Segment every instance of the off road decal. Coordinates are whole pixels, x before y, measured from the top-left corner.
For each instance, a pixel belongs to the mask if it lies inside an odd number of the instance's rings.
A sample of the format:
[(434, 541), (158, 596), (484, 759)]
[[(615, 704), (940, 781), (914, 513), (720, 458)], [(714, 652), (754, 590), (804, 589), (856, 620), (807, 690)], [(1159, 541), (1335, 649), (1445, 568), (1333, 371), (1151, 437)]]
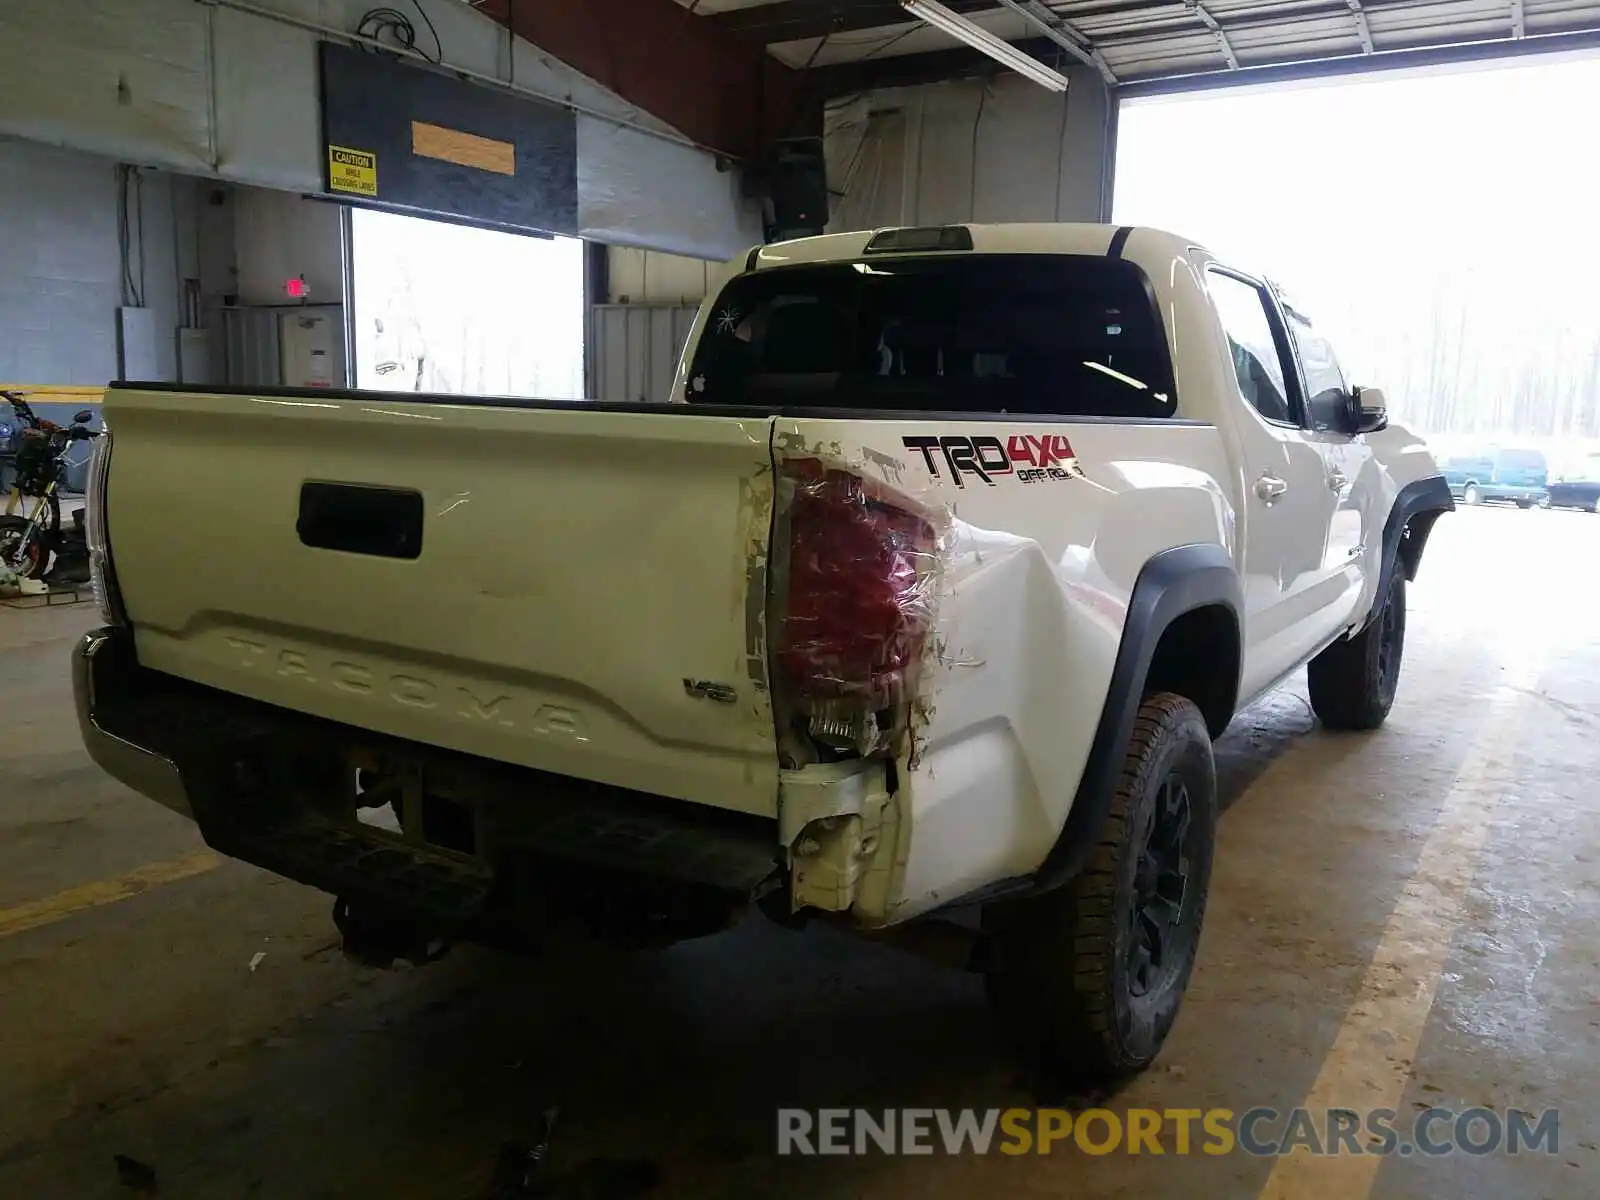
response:
[(1000, 478), (1013, 477), (1023, 484), (1070, 479), (1079, 473), (1074, 453), (1067, 436), (1059, 434), (1016, 434), (1003, 441), (997, 436), (927, 436), (905, 437), (901, 440), (908, 449), (920, 452), (927, 469), (935, 479), (941, 478), (940, 460), (956, 486), (965, 488), (964, 476), (972, 476), (993, 487)]

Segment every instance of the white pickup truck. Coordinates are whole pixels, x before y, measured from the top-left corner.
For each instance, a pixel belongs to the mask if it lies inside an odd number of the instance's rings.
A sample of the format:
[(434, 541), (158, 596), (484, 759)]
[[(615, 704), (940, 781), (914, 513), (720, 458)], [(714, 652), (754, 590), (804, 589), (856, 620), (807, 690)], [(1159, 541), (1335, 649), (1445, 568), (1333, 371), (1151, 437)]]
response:
[(523, 946), (573, 921), (612, 937), (666, 940), (718, 931), (754, 905), (785, 922), (819, 916), (867, 932), (953, 914), (982, 929), (973, 946), (1003, 1028), (1036, 1065), (1111, 1077), (1150, 1063), (1173, 1021), (1198, 948), (1218, 810), (1211, 744), (1244, 705), (1308, 662), (1311, 700), (1325, 726), (1368, 730), (1389, 713), (1400, 668), (1407, 591), (1433, 522), (1453, 501), (1425, 446), (1387, 420), (1378, 392), (1349, 387), (1325, 340), (1267, 284), (1169, 233), (1089, 224), (882, 230), (768, 245), (733, 263), (696, 320), (670, 405), (623, 405), (321, 391), (217, 391), (129, 383), (110, 389), (89, 504), (90, 545), (106, 626), (86, 637), (75, 658), (82, 731), (95, 761), (136, 789), (195, 820), (212, 847), (331, 893), (349, 947), (368, 958), (419, 957), (454, 939)]

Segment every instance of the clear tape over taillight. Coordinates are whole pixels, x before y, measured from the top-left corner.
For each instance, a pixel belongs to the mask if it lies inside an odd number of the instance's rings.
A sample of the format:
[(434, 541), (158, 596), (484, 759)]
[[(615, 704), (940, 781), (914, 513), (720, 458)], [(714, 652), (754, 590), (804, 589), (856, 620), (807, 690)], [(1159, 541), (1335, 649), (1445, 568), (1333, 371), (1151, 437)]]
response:
[(926, 643), (932, 629), (940, 575), (940, 522), (916, 501), (878, 483), (812, 458), (786, 461), (780, 474), (781, 529), (787, 533), (787, 555), (774, 655), (775, 695), (781, 720), (800, 725), (811, 742), (835, 753), (869, 755), (889, 750), (905, 727)]
[(107, 529), (107, 485), (112, 444), (110, 428), (102, 422), (102, 432), (95, 441), (88, 469), (85, 503), (85, 532), (89, 556), (91, 586), (103, 622), (108, 625), (125, 623), (111, 560)]

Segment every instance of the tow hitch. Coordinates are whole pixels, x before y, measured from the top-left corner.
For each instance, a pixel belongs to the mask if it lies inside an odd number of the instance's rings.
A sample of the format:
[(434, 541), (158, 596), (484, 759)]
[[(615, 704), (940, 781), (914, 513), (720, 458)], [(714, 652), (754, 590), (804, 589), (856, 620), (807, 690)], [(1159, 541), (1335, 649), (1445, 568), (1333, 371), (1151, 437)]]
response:
[(390, 969), (398, 959), (417, 966), (437, 961), (449, 951), (450, 941), (419, 919), (381, 910), (340, 896), (334, 903), (333, 920), (342, 937), (342, 949), (347, 958), (361, 965), (379, 969)]

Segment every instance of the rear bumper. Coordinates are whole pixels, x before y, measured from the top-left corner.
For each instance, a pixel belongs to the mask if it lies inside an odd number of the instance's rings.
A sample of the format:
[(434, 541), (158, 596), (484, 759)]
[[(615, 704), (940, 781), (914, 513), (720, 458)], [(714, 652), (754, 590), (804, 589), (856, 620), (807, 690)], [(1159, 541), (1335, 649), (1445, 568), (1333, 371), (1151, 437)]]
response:
[(84, 636), (73, 654), (73, 683), (80, 732), (89, 755), (98, 766), (134, 790), (183, 815), (194, 817), (176, 764), (161, 754), (127, 740), (106, 726), (118, 723), (114, 707), (126, 693), (118, 689), (130, 666), (123, 660), (132, 658), (128, 644), (111, 630), (99, 629)]
[(1600, 497), (1600, 484), (1592, 483), (1580, 483), (1576, 484), (1558, 484), (1549, 488), (1549, 500), (1553, 505), (1564, 506), (1592, 507)]
[[(773, 875), (779, 853), (777, 822), (546, 774), (401, 742), (210, 689), (140, 667), (126, 631), (105, 629), (86, 634), (74, 654), (74, 681), (80, 728), (89, 754), (105, 771), (156, 802), (194, 819), (212, 848), (296, 881), (386, 909), (421, 916), (459, 935), (496, 941), (492, 930), (532, 926), (555, 906), (570, 909), (581, 894), (613, 899), (623, 892), (707, 903), (751, 898)], [(372, 762), (416, 780), (400, 832), (374, 828), (357, 817), (356, 766)], [(429, 816), (447, 808), (448, 821)]]
[(1532, 485), (1515, 485), (1492, 483), (1481, 483), (1476, 486), (1484, 499), (1526, 500), (1541, 501), (1547, 496), (1547, 487)]

